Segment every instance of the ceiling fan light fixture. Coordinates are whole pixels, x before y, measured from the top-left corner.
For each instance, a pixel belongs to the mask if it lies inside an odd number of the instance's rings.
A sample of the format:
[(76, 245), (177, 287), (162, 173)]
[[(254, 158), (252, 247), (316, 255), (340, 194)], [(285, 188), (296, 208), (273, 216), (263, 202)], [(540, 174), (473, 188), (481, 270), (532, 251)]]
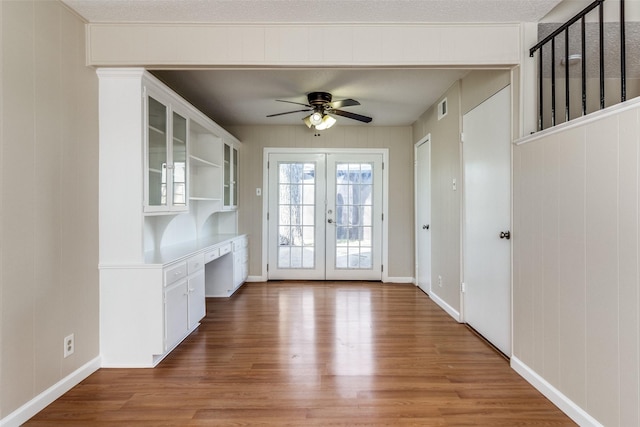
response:
[(311, 115), (310, 115), (303, 118), (303, 122), (307, 125), (308, 128), (310, 128), (314, 125), (311, 122)]
[(315, 112), (309, 116), (309, 120), (312, 125), (317, 126), (321, 124), (323, 119), (323, 114), (317, 111)]
[(317, 125), (315, 125), (315, 129), (318, 130), (323, 130), (328, 129), (334, 125), (337, 121), (336, 119), (332, 117), (327, 114), (322, 119), (321, 123)]

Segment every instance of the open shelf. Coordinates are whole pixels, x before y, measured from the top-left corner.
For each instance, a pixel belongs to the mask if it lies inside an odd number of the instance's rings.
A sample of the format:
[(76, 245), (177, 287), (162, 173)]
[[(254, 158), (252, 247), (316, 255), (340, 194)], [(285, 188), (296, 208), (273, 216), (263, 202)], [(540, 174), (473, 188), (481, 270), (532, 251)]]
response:
[(218, 164), (201, 158), (194, 155), (190, 155), (189, 157), (190, 157), (191, 166), (198, 167), (212, 167), (219, 168), (222, 166)]

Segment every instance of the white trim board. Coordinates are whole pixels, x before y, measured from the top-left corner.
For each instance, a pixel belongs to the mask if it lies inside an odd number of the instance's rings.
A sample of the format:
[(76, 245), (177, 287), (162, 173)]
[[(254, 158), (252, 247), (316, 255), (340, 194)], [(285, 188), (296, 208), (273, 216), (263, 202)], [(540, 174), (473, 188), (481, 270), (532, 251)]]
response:
[(574, 421), (581, 426), (603, 427), (604, 426), (565, 395), (548, 382), (542, 377), (516, 357), (512, 356), (510, 360), (511, 369), (513, 369), (535, 388), (539, 391), (568, 416)]
[(0, 427), (17, 427), (24, 423), (61, 396), (100, 368), (101, 364), (101, 357), (98, 356), (47, 389), (2, 419), (0, 421)]
[[(382, 212), (385, 219), (382, 223), (382, 239), (383, 243), (381, 256), (384, 269), (381, 276), (382, 282), (389, 282), (397, 280), (401, 280), (401, 278), (390, 278), (388, 275), (389, 261), (388, 252), (388, 241), (389, 237), (388, 224), (388, 198), (389, 186), (389, 148), (376, 149), (370, 148), (307, 148), (285, 147), (265, 147), (263, 150), (263, 188), (268, 188), (269, 181), (268, 170), (269, 154), (298, 153), (322, 153), (327, 154), (331, 153), (350, 154), (366, 153), (367, 154), (381, 154), (383, 158), (383, 201)], [(261, 262), (261, 276), (256, 277), (268, 277), (267, 267), (268, 259), (268, 223), (266, 218), (266, 214), (262, 214), (262, 239)], [(263, 197), (263, 204), (262, 208), (264, 213), (269, 212), (268, 197)]]
[(438, 295), (432, 292), (427, 295), (431, 299), (455, 320), (459, 323), (462, 323), (462, 319), (460, 313), (447, 303), (438, 296)]

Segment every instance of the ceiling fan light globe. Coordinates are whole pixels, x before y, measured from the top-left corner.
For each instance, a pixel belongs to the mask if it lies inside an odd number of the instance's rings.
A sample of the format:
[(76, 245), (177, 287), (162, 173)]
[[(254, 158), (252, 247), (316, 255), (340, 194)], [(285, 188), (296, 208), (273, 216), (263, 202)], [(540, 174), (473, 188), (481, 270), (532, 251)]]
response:
[(317, 126), (321, 124), (322, 122), (323, 117), (321, 113), (317, 112), (314, 112), (309, 118), (312, 125)]
[(310, 128), (314, 125), (311, 122), (311, 115), (310, 115), (303, 118), (303, 122), (307, 125), (308, 128)]
[(320, 124), (315, 126), (316, 130), (323, 130), (328, 129), (334, 125), (337, 121), (336, 119), (328, 115), (325, 115), (322, 120)]

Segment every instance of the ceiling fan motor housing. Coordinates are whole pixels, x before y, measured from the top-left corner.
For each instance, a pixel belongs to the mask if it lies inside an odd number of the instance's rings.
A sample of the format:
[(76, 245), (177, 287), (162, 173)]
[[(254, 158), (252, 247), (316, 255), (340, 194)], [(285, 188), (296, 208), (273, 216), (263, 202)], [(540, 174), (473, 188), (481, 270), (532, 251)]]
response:
[(332, 95), (327, 92), (312, 92), (307, 95), (309, 105), (317, 107), (322, 106), (325, 104), (331, 103), (332, 99)]

